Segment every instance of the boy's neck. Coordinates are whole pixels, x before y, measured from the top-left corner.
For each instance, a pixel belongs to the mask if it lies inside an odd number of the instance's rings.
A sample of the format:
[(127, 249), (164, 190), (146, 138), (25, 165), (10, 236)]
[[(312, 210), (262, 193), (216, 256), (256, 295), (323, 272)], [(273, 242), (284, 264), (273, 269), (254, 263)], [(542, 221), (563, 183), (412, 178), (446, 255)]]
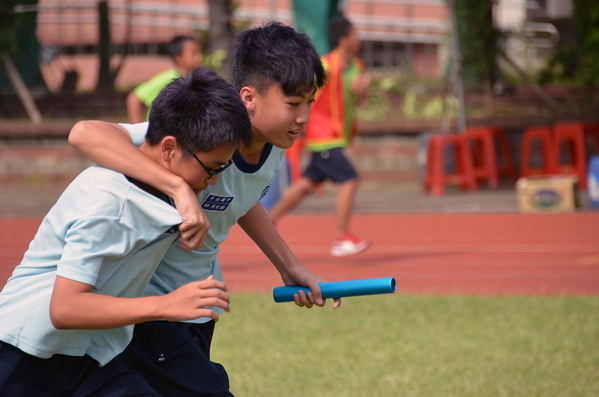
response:
[(241, 156), (247, 163), (251, 164), (256, 165), (260, 163), (266, 147), (266, 141), (256, 139), (256, 134), (254, 134), (254, 138), (252, 142), (249, 146), (245, 145), (239, 145), (238, 151)]
[(348, 67), (350, 63), (354, 56), (355, 55), (348, 51), (344, 48), (340, 46), (335, 49), (337, 52), (344, 68)]
[(169, 203), (168, 196), (164, 193), (157, 189), (145, 183), (125, 175), (128, 181), (150, 194), (155, 196), (160, 199), (168, 203)]
[(176, 64), (175, 63), (174, 67), (176, 71), (177, 71), (180, 76), (185, 76), (186, 74), (186, 70), (178, 65)]

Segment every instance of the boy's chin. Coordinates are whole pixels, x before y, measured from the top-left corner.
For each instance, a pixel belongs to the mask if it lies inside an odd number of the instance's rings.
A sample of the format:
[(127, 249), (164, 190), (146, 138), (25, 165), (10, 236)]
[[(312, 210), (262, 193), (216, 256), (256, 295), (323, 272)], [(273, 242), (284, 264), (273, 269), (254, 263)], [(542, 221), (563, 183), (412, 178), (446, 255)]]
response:
[(283, 149), (288, 149), (292, 147), (297, 139), (297, 136), (296, 138), (288, 139), (284, 141), (279, 142), (276, 146)]
[(297, 139), (297, 137), (293, 137), (289, 134), (286, 136), (279, 136), (278, 139), (272, 139), (268, 140), (268, 142), (277, 147), (283, 149), (288, 149), (292, 147)]

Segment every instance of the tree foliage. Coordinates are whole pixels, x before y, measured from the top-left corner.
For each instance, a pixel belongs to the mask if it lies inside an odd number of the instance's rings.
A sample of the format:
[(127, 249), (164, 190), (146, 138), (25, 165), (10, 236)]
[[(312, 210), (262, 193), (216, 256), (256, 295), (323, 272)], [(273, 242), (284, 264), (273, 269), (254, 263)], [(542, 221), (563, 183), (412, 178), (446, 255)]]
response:
[[(11, 58), (25, 83), (29, 87), (45, 88), (45, 84), (42, 77), (39, 66), (38, 51), (38, 45), (35, 35), (37, 12), (31, 11), (19, 13), (15, 13), (14, 10), (17, 5), (28, 6), (33, 6), (37, 4), (38, 0), (2, 0), (0, 3), (0, 59), (3, 54), (8, 54)], [(4, 70), (4, 68), (0, 67), (0, 89), (12, 89)]]
[(574, 13), (573, 18), (576, 29), (576, 35), (574, 39), (566, 43), (562, 47), (551, 59), (546, 70), (541, 73), (540, 82), (545, 84), (552, 81), (576, 83), (585, 86), (599, 86), (599, 3), (595, 0), (574, 0)]
[(493, 26), (493, 0), (454, 0), (456, 4), (458, 24), (458, 31), (464, 80), (469, 83), (480, 84), (491, 84), (495, 81), (499, 70), (497, 61), (500, 32)]
[(20, 24), (24, 22), (23, 18), (19, 18), (18, 15), (12, 12), (15, 6), (23, 3), (23, 1), (15, 0), (5, 0), (0, 3), (0, 52), (6, 52), (10, 53), (15, 51), (18, 41), (17, 33)]

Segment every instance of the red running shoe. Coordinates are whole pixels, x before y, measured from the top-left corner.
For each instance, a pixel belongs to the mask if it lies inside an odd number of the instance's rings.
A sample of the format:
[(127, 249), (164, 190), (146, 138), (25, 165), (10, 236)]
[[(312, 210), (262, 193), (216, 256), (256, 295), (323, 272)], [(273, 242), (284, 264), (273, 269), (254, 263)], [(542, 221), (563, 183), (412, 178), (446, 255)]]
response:
[(332, 256), (336, 256), (337, 257), (342, 256), (353, 255), (363, 251), (367, 249), (371, 244), (368, 240), (361, 239), (349, 233), (346, 233), (341, 240), (337, 240), (333, 241), (330, 252)]

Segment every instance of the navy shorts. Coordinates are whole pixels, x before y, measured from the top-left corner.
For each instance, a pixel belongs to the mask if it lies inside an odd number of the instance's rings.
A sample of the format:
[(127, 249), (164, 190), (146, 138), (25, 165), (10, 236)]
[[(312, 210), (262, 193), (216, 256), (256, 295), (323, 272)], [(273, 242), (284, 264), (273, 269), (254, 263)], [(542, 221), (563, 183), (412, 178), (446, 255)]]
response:
[(223, 366), (210, 361), (210, 346), (215, 324), (214, 320), (201, 324), (160, 321), (154, 321), (145, 323), (137, 324), (134, 329), (133, 339), (127, 348), (117, 359), (131, 370), (141, 373), (148, 383), (159, 393), (165, 396), (199, 396), (230, 397), (234, 396), (229, 392), (229, 381), (228, 376)]
[(0, 396), (7, 397), (36, 396), (53, 397), (62, 397), (66, 396), (81, 397), (95, 396), (100, 397), (110, 396), (129, 397), (161, 397), (145, 381), (141, 375), (128, 369), (118, 362), (113, 360), (101, 368), (97, 362), (88, 356), (79, 357), (56, 354), (50, 358), (44, 359), (32, 356), (9, 344), (0, 342)]
[(344, 154), (342, 148), (334, 148), (325, 151), (312, 153), (312, 157), (308, 166), (303, 176), (315, 182), (322, 182), (329, 179), (336, 183), (342, 183), (359, 177), (353, 166)]

